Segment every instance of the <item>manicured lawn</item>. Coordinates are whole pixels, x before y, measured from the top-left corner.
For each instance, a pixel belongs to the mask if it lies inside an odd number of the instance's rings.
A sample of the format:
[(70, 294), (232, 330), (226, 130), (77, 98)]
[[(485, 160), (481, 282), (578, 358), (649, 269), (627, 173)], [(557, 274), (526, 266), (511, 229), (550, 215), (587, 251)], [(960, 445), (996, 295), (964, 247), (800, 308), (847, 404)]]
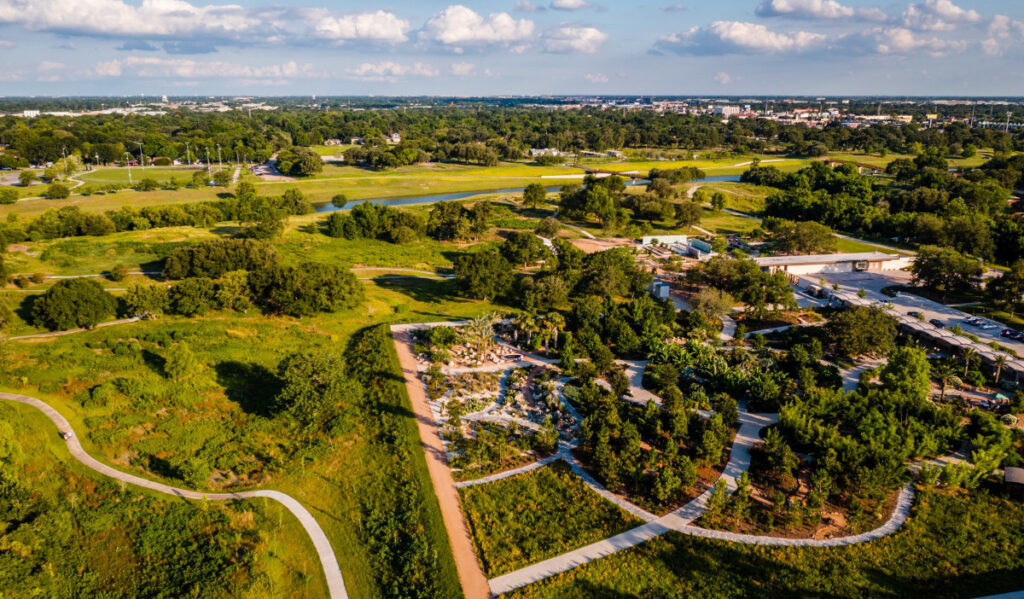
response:
[(610, 503), (588, 488), (562, 461), (528, 473), (488, 484), (464, 488), (460, 492), (463, 507), (480, 560), (487, 575), (493, 577), (591, 543), (641, 524), (639, 520)]
[(910, 521), (897, 533), (877, 541), (841, 548), (785, 548), (735, 544), (672, 533), (505, 595), (516, 599), (617, 599), (629, 597), (686, 597), (701, 598), (738, 597), (834, 597), (838, 598), (897, 597), (968, 598), (1020, 590), (1024, 574), (1024, 506), (978, 492), (967, 495), (954, 495), (928, 490), (918, 496)]
[[(132, 181), (136, 184), (147, 177), (161, 184), (168, 183), (172, 177), (183, 183), (189, 183), (194, 173), (205, 169), (197, 167), (180, 167), (134, 167), (130, 169)], [(75, 178), (88, 184), (129, 183), (129, 169), (121, 167), (102, 167), (91, 171), (86, 171), (78, 173)], [(233, 171), (234, 165), (225, 165), (226, 170)], [(215, 164), (213, 170), (218, 170)]]

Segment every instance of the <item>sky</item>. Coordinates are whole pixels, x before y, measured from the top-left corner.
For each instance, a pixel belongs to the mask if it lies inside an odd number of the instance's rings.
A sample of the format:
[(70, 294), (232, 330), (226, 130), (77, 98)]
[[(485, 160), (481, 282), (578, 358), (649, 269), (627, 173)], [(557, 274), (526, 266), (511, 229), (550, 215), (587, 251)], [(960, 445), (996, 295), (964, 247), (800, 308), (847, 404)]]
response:
[(1020, 0), (637, 0), (519, 0), (444, 2), (401, 0), (373, 2), (285, 0), (69, 0), (0, 0), (0, 95), (432, 95), (449, 96), (575, 94), (613, 95), (865, 95), (1024, 96), (1024, 3)]

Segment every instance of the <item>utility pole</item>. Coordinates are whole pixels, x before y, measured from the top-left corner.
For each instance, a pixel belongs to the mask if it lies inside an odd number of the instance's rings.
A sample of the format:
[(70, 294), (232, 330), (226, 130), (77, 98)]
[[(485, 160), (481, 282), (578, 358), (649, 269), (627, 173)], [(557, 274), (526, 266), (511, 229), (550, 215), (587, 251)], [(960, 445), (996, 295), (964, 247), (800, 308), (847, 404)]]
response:
[(1010, 124), (1010, 120), (1012, 113), (1012, 111), (1007, 111), (1006, 114), (1006, 120), (1005, 133), (1009, 133)]
[(217, 144), (218, 158), (218, 167), (220, 171), (222, 169), (221, 148), (221, 147), (219, 143)]
[(970, 128), (973, 129), (975, 124), (975, 113), (977, 105), (977, 101), (976, 99), (972, 105), (972, 109), (970, 121)]
[(211, 172), (210, 157), (209, 148), (207, 147), (205, 149), (206, 151), (206, 155), (207, 171), (209, 175)]
[(186, 148), (186, 150), (187, 166), (191, 166), (192, 164), (190, 153), (190, 142), (185, 142)]
[(143, 171), (145, 168), (143, 149), (143, 145), (142, 142), (136, 142), (139, 147), (140, 154), (140, 163), (142, 167)]
[(131, 185), (133, 184), (132, 177), (130, 162), (132, 158), (132, 157), (129, 152), (125, 152), (125, 156), (129, 159), (126, 161), (126, 165), (128, 169), (129, 183)]

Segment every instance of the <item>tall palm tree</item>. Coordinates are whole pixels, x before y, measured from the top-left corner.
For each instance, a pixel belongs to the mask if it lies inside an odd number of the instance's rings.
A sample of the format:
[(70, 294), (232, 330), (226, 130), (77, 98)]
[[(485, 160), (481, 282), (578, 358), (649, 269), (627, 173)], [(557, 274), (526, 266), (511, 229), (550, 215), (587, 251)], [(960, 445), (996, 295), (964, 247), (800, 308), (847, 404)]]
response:
[(488, 347), (493, 343), (495, 316), (492, 314), (485, 314), (471, 320), (467, 328), (471, 339), (475, 344), (479, 356), (483, 355)]
[(561, 313), (553, 311), (546, 315), (545, 320), (548, 328), (551, 332), (551, 339), (553, 339), (555, 349), (557, 349), (559, 333), (565, 328), (566, 322)]
[(934, 375), (940, 381), (940, 401), (944, 401), (948, 386), (958, 387), (963, 383), (957, 375), (957, 371), (951, 362), (947, 361), (942, 361), (937, 364), (933, 371)]
[(964, 365), (964, 378), (966, 378), (968, 374), (970, 366), (971, 361), (977, 352), (972, 348), (969, 347), (964, 349), (963, 353)]
[(1001, 377), (1001, 371), (1008, 361), (1008, 357), (1004, 354), (998, 354), (995, 360), (996, 369), (995, 380), (995, 384), (998, 385)]

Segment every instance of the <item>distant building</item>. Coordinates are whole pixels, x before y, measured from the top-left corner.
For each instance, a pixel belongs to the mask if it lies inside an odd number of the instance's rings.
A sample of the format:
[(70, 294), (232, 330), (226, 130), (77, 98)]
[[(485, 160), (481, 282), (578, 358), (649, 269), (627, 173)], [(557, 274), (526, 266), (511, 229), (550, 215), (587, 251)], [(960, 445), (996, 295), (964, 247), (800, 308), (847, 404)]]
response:
[(647, 246), (656, 244), (663, 245), (682, 244), (686, 244), (688, 239), (688, 235), (653, 235), (651, 236), (645, 236), (641, 238), (641, 245)]
[(352, 137), (350, 140), (350, 145), (363, 145), (364, 141), (362, 137)]
[(338, 146), (342, 145), (342, 141), (341, 140), (336, 138), (331, 138), (333, 139), (328, 139), (324, 141), (324, 145), (327, 146)]
[(401, 143), (402, 139), (402, 136), (398, 133), (393, 133), (388, 137), (388, 141), (395, 144)]
[(742, 110), (739, 106), (731, 105), (724, 105), (720, 106), (715, 106), (713, 109), (713, 114), (719, 116), (728, 117), (740, 114)]
[(22, 117), (27, 118), (35, 118), (41, 115), (39, 110), (24, 110), (22, 113)]
[(558, 157), (562, 155), (561, 151), (555, 148), (530, 148), (529, 153), (530, 157), (533, 158), (545, 156), (551, 156)]
[(893, 271), (907, 269), (912, 263), (912, 258), (897, 254), (889, 254), (881, 252), (791, 256), (775, 256), (754, 258), (762, 271), (773, 272), (782, 272), (795, 275), (876, 271)]
[(625, 159), (625, 155), (624, 152), (617, 150), (607, 150), (606, 155), (611, 158)]

